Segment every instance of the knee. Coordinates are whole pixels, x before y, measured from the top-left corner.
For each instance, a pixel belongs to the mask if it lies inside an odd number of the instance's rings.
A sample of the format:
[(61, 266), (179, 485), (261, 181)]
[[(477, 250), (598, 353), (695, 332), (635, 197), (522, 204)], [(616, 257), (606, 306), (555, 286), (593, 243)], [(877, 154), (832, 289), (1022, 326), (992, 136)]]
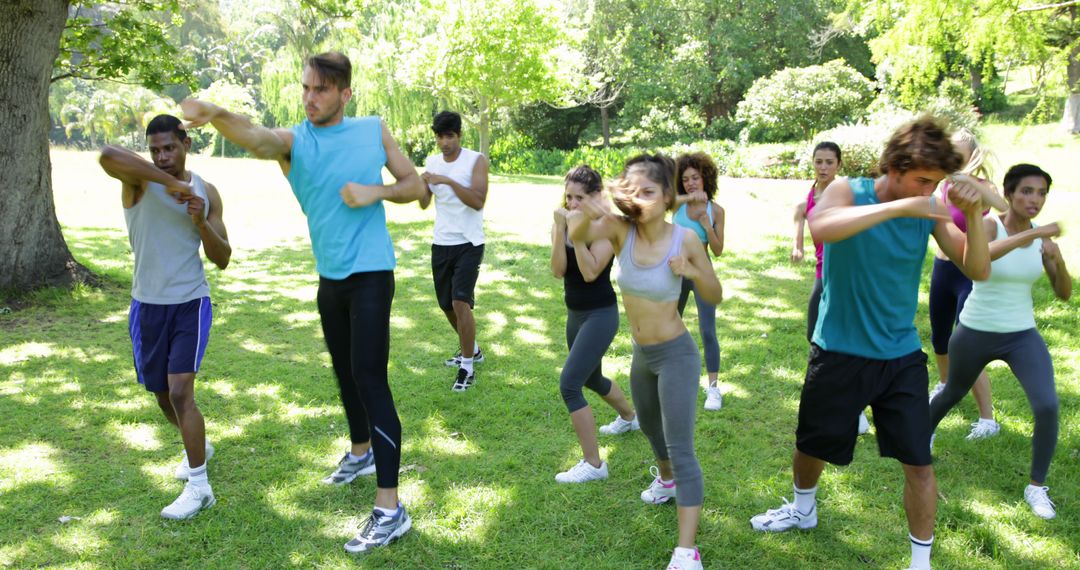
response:
[(934, 485), (936, 481), (933, 469), (931, 465), (919, 466), (906, 465), (905, 468), (905, 476), (908, 483), (916, 487), (923, 488)]
[(191, 382), (171, 382), (168, 394), (168, 399), (175, 411), (179, 414), (187, 411), (194, 407), (193, 387)]
[(454, 299), (451, 304), (452, 305), (451, 310), (457, 315), (466, 315), (471, 314), (472, 308), (468, 302), (463, 300)]
[(1034, 400), (1031, 403), (1033, 414), (1037, 421), (1057, 421), (1059, 410), (1059, 402), (1055, 395), (1051, 397)]
[(572, 385), (564, 381), (560, 381), (560, 392), (570, 414), (587, 405), (581, 387)]

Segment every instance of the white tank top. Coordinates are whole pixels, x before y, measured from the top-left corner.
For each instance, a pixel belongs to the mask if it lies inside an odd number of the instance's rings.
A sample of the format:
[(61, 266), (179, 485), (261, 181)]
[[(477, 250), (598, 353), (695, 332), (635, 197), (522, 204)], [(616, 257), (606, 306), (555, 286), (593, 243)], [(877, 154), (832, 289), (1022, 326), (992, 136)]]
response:
[[(436, 211), (433, 242), (437, 245), (457, 245), (467, 243), (480, 246), (485, 241), (483, 229), (483, 209), (476, 210), (463, 203), (448, 184), (434, 184), (429, 186), (433, 194)], [(446, 162), (441, 154), (429, 156), (425, 163), (425, 171), (445, 176), (466, 187), (471, 187), (473, 169), (481, 154), (469, 149), (461, 148), (459, 155), (453, 162)]]
[[(139, 302), (152, 304), (177, 304), (208, 296), (210, 292), (200, 254), (201, 239), (199, 233), (187, 211), (187, 204), (179, 204), (159, 183), (148, 183), (146, 190), (140, 200), (133, 206), (124, 210), (129, 236), (129, 240), (134, 256), (134, 272), (132, 284), (132, 297)], [(201, 178), (192, 172), (191, 186), (194, 193), (206, 200), (206, 190)], [(204, 217), (209, 210), (204, 208)]]
[[(1014, 250), (992, 262), (990, 278), (985, 281), (976, 281), (959, 317), (960, 323), (969, 328), (980, 331), (1006, 333), (1027, 330), (1035, 327), (1031, 289), (1033, 284), (1043, 272), (1041, 248), (1041, 239), (1035, 239), (1031, 244)], [(992, 215), (992, 219), (997, 223), (997, 233), (993, 241), (1005, 239), (1008, 234), (998, 215)]]

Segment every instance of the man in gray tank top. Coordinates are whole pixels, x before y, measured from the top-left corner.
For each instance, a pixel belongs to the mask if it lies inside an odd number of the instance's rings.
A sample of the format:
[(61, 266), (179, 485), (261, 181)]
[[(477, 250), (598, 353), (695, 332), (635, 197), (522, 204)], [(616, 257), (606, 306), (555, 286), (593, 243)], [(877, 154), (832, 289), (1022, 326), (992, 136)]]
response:
[(216, 188), (186, 169), (186, 155), (192, 143), (178, 118), (161, 114), (149, 122), (146, 132), (152, 162), (127, 149), (108, 145), (101, 150), (100, 163), (106, 173), (122, 182), (122, 200), (134, 261), (129, 323), (137, 380), (156, 396), (157, 403), (171, 423), (179, 428), (186, 450), (175, 477), (188, 481), (179, 497), (160, 512), (164, 518), (185, 520), (217, 502), (207, 479), (206, 464), (214, 449), (206, 439), (204, 420), (194, 400), (194, 381), (208, 341), (212, 317), (210, 297), (199, 249), (201, 244), (208, 258), (222, 270), (229, 264), (231, 251), (222, 217), (222, 203)]

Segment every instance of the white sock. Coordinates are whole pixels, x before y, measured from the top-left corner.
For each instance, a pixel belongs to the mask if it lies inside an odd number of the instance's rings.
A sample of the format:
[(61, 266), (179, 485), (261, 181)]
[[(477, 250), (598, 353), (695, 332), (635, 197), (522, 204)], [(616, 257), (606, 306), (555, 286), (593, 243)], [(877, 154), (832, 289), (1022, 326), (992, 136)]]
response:
[(909, 534), (912, 555), (911, 569), (929, 570), (931, 568), (930, 563), (931, 550), (933, 541), (933, 537), (927, 540), (918, 539)]
[(688, 558), (695, 560), (700, 560), (700, 556), (696, 547), (695, 548), (691, 548), (675, 547), (675, 554), (680, 554)]
[(368, 451), (361, 455), (356, 455), (351, 452), (352, 451), (348, 452), (348, 462), (355, 462), (367, 457), (371, 452), (371, 448), (369, 448)]
[(209, 488), (207, 471), (207, 467), (205, 463), (198, 467), (190, 468), (188, 482), (200, 488)]
[(817, 485), (809, 489), (801, 489), (793, 485), (794, 490), (795, 504), (797, 510), (804, 515), (811, 513), (816, 504), (816, 497)]
[(400, 501), (394, 510), (388, 510), (381, 507), (375, 507), (373, 510), (381, 516), (392, 517), (396, 516), (400, 513), (401, 507)]
[(474, 356), (480, 352), (480, 348), (477, 342), (474, 341)]
[(473, 366), (474, 358), (467, 358), (463, 356), (461, 359), (460, 367), (466, 370), (468, 374), (473, 374)]

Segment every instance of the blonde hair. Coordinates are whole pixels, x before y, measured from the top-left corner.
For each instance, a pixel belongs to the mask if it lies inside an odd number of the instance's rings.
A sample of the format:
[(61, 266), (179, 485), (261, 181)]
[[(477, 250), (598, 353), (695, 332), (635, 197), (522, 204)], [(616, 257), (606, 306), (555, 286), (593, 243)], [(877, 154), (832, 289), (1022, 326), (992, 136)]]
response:
[(966, 174), (989, 181), (992, 180), (992, 168), (990, 163), (993, 155), (989, 150), (984, 148), (979, 142), (975, 134), (970, 130), (966, 128), (962, 128), (954, 133), (951, 138), (953, 143), (958, 145), (965, 142), (971, 150), (971, 153), (967, 163), (962, 166), (960, 173)]

